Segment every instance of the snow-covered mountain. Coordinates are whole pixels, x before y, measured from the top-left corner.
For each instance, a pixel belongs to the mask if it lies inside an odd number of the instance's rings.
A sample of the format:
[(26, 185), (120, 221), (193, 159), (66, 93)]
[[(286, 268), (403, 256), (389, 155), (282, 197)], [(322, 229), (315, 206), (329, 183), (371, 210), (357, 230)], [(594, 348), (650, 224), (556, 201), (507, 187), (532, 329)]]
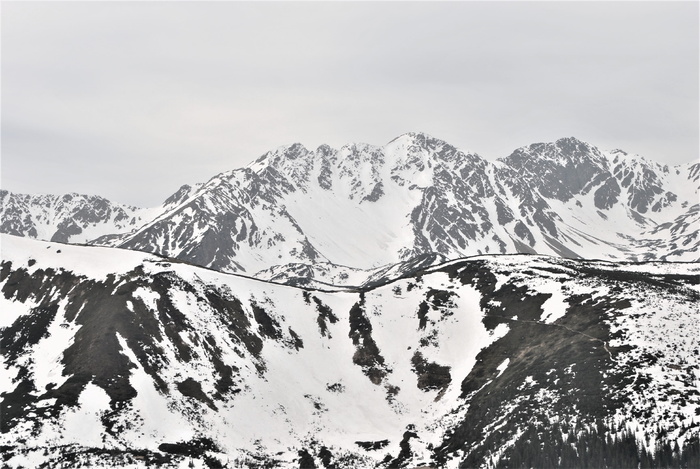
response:
[(84, 243), (99, 237), (109, 237), (132, 231), (152, 219), (178, 201), (177, 197), (185, 188), (172, 196), (157, 208), (144, 209), (111, 202), (103, 197), (78, 194), (74, 193), (62, 195), (33, 195), (12, 193), (5, 190), (0, 190), (0, 232), (8, 234), (58, 242)]
[[(573, 138), (526, 146), (493, 163), (472, 152), (459, 150), (445, 142), (420, 133), (407, 133), (381, 147), (356, 143), (336, 149), (323, 145), (312, 151), (297, 143), (270, 151), (247, 167), (220, 174), (200, 186), (182, 188), (134, 230), (117, 229), (91, 243), (157, 253), (226, 272), (238, 272), (280, 282), (313, 285), (331, 284), (362, 285), (378, 270), (432, 256), (449, 259), (481, 254), (532, 253), (578, 258), (636, 261), (645, 260), (698, 260), (700, 244), (699, 163), (667, 167), (618, 150), (607, 152)], [(26, 234), (30, 228), (12, 233)]]
[(0, 263), (0, 444), (4, 467), (144, 466), (352, 468), (357, 467), (695, 467), (700, 465), (700, 203), (700, 163), (666, 167), (620, 150), (606, 151), (572, 138), (526, 146), (493, 163), (424, 134), (409, 133), (381, 147), (363, 144), (307, 149), (298, 143), (268, 152), (247, 167), (219, 174), (203, 184), (182, 187), (158, 207), (142, 209), (115, 204), (97, 196), (28, 196), (1, 191)]
[(11, 193), (5, 190), (0, 190), (1, 221), (0, 232), (15, 235), (61, 242), (85, 242), (105, 234), (130, 231), (147, 221), (148, 217), (140, 216), (143, 210), (113, 203), (101, 197), (76, 194), (67, 194), (62, 196), (48, 195), (31, 195)]
[[(699, 244), (697, 218), (698, 197), (697, 164), (669, 168), (617, 151), (605, 153), (590, 145), (571, 138), (522, 148), (495, 164), (423, 134), (405, 134), (383, 147), (354, 144), (336, 150), (323, 145), (313, 152), (296, 143), (265, 154), (248, 167), (216, 176), (181, 204), (134, 233), (123, 236), (116, 246), (165, 254), (224, 271), (242, 271), (251, 274), (276, 265), (328, 263), (367, 270), (435, 252), (449, 258), (480, 254), (529, 252), (573, 257), (630, 260), (657, 259), (697, 260)], [(666, 230), (674, 227), (677, 240), (660, 249), (660, 244), (673, 239)]]
[(0, 270), (0, 327), (4, 370), (0, 382), (3, 462), (10, 467), (107, 466), (284, 467), (574, 467), (696, 466), (700, 461), (700, 328), (700, 263), (615, 263), (530, 255), (484, 256), (442, 263), (398, 280), (376, 276), (373, 287), (324, 291), (281, 285), (215, 271), (141, 252), (53, 243), (2, 235), (2, 264)]

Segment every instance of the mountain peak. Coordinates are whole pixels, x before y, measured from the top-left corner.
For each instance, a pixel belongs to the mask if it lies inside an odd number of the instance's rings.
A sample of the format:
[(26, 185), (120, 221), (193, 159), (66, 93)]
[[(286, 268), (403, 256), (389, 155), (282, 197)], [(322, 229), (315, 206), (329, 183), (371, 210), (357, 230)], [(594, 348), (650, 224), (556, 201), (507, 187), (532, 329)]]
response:
[(414, 145), (424, 148), (441, 144), (448, 144), (444, 141), (424, 132), (417, 132), (411, 131), (400, 135), (387, 143), (387, 146), (399, 144), (400, 145), (402, 144), (407, 146)]
[[(535, 169), (539, 170), (540, 165), (546, 162), (550, 164), (554, 162), (561, 166), (576, 165), (581, 162), (589, 162), (600, 163), (604, 158), (601, 153), (596, 147), (574, 137), (565, 137), (549, 143), (534, 143), (517, 149), (507, 157), (499, 159), (515, 169), (528, 168), (534, 171)], [(535, 168), (529, 168), (534, 164)]]
[(435, 137), (423, 132), (409, 132), (399, 136), (388, 143), (385, 147), (386, 153), (399, 152), (406, 152), (416, 156), (420, 154), (427, 158), (429, 157), (439, 161), (454, 161), (461, 155), (471, 155), (481, 159), (476, 153), (470, 150), (458, 148), (444, 140)]
[(324, 144), (319, 145), (317, 149), (316, 148), (316, 153), (323, 156), (327, 156), (333, 153), (334, 149), (329, 145), (324, 143)]
[(184, 201), (187, 197), (192, 191), (193, 187), (187, 184), (184, 184), (173, 194), (165, 200), (163, 204), (164, 206), (173, 205)]
[(297, 142), (290, 145), (284, 147), (284, 155), (289, 159), (295, 159), (300, 157), (304, 155), (309, 151), (302, 143)]
[(580, 146), (582, 145), (588, 147), (592, 146), (588, 143), (573, 136), (570, 137), (563, 137), (556, 140), (556, 145), (564, 148), (568, 146)]

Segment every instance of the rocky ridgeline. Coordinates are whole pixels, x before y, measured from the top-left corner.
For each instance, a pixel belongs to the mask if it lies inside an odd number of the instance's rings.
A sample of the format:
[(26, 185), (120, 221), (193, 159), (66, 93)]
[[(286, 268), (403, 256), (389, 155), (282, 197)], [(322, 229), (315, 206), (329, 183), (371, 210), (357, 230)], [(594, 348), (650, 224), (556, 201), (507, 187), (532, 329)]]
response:
[(184, 186), (157, 209), (123, 208), (100, 198), (80, 196), (32, 197), (3, 192), (2, 232), (56, 241), (85, 242), (90, 227), (101, 226), (89, 243), (157, 253), (226, 272), (237, 272), (281, 282), (360, 285), (380, 268), (432, 254), (451, 259), (480, 254), (535, 253), (572, 258), (592, 258), (619, 261), (667, 260), (698, 261), (699, 244), (698, 165), (664, 166), (618, 150), (606, 152), (571, 137), (521, 148), (494, 163), (424, 134), (410, 132), (381, 147), (356, 143), (337, 149), (324, 145), (312, 151), (297, 143), (268, 152), (247, 167), (223, 173), (196, 187)]

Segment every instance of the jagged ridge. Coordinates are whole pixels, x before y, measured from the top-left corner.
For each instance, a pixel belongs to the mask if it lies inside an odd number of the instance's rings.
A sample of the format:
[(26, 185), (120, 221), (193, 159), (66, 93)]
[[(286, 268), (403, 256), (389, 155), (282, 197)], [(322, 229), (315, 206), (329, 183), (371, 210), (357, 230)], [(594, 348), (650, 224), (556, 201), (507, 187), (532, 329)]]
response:
[[(536, 253), (575, 258), (593, 258), (615, 260), (698, 260), (698, 165), (663, 166), (615, 149), (608, 153), (572, 137), (523, 147), (497, 162), (488, 162), (475, 153), (461, 151), (445, 142), (420, 133), (406, 133), (382, 147), (355, 143), (336, 150), (324, 144), (312, 152), (298, 143), (266, 153), (247, 167), (218, 175), (199, 187), (184, 187), (157, 209), (151, 219), (132, 232), (98, 238), (92, 243), (158, 253), (227, 272), (242, 272), (281, 282), (313, 282), (354, 285), (365, 283), (375, 270), (433, 253), (448, 258), (493, 253)], [(14, 234), (32, 235), (29, 228)]]

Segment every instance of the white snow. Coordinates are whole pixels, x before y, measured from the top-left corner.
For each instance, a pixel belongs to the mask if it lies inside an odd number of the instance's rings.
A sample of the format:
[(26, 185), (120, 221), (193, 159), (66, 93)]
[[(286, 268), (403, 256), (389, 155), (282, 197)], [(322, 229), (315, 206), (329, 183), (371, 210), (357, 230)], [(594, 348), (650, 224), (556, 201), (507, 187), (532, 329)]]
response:
[[(4, 234), (0, 234), (0, 247), (3, 261), (9, 261), (13, 263), (13, 267), (25, 266), (31, 275), (39, 269), (45, 269), (49, 267), (75, 272), (97, 280), (103, 280), (110, 274), (123, 274), (133, 269), (146, 259), (157, 260), (162, 260), (156, 256), (140, 252), (102, 247), (88, 247), (41, 241)], [(30, 268), (29, 264), (30, 260), (37, 261)]]
[(79, 406), (66, 412), (63, 417), (61, 434), (65, 444), (69, 444), (73, 443), (87, 446), (100, 447), (103, 445), (103, 436), (104, 429), (101, 419), (102, 414), (109, 409), (110, 399), (105, 391), (92, 383), (88, 383), (81, 393), (79, 399)]
[(510, 361), (510, 360), (511, 359), (507, 358), (497, 367), (498, 373), (499, 371), (498, 377), (500, 377), (506, 369), (507, 368)]

